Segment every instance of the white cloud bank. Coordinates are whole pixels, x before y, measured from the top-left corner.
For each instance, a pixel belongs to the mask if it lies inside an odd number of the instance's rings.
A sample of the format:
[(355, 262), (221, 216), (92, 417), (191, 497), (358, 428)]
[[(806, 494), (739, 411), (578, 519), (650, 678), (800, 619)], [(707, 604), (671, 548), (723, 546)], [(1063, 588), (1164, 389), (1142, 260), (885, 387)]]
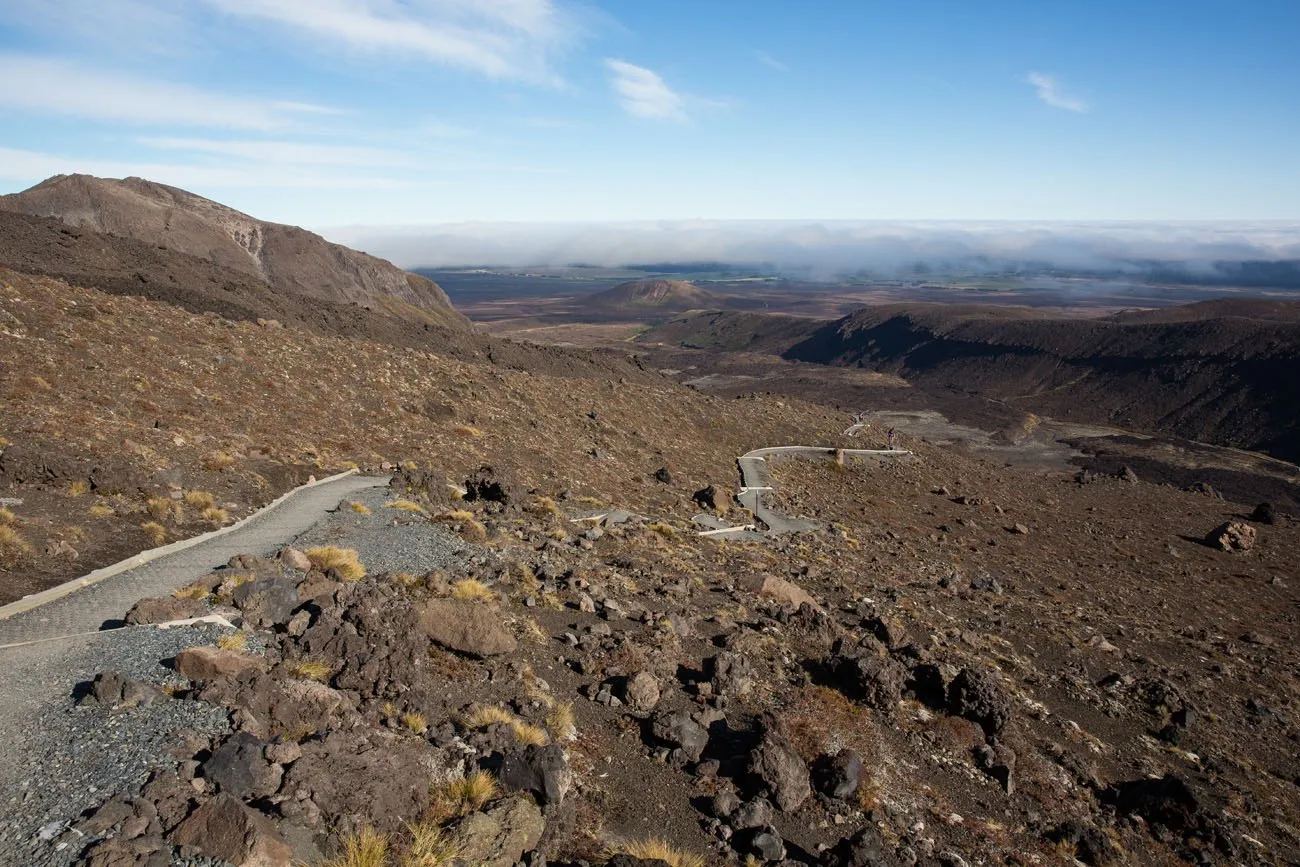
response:
[(407, 267), (469, 265), (559, 266), (576, 263), (610, 266), (656, 262), (722, 262), (770, 265), (781, 271), (805, 276), (827, 277), (863, 271), (885, 274), (908, 271), (917, 263), (995, 269), (1014, 263), (1046, 264), (1069, 270), (1136, 270), (1135, 263), (1150, 261), (1178, 263), (1193, 267), (1219, 260), (1261, 260), (1300, 259), (1300, 223), (1166, 223), (902, 222), (674, 221), (662, 222), (586, 224), (502, 224), (468, 223), (426, 227), (342, 228), (325, 231), (331, 239), (363, 249)]
[(610, 74), (610, 85), (617, 95), (624, 110), (633, 116), (655, 120), (682, 121), (686, 119), (683, 98), (671, 89), (660, 75), (649, 69), (616, 59), (606, 59), (605, 64)]
[(1086, 113), (1090, 107), (1086, 102), (1066, 93), (1060, 83), (1054, 76), (1037, 72), (1030, 72), (1026, 79), (1035, 88), (1037, 97), (1047, 105), (1076, 113)]

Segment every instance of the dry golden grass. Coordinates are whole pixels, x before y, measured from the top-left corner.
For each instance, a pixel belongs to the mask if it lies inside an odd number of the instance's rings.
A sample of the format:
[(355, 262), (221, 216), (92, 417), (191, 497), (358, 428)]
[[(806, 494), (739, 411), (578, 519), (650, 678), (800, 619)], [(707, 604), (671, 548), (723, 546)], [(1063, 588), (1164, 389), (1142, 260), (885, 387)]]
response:
[(0, 525), (13, 523), (16, 519), (15, 514), (9, 509), (5, 507), (0, 507)]
[(0, 553), (7, 558), (32, 553), (32, 547), (10, 524), (0, 524)]
[(326, 663), (320, 660), (308, 658), (285, 664), (285, 670), (293, 677), (324, 682), (331, 673), (331, 667)]
[(201, 599), (210, 595), (210, 590), (201, 582), (196, 582), (174, 591), (172, 595), (177, 598), (184, 599)]
[(670, 540), (675, 540), (679, 537), (675, 528), (668, 524), (663, 522), (653, 522), (647, 525), (648, 530)]
[(484, 541), (487, 537), (486, 527), (474, 517), (473, 513), (462, 509), (447, 511), (438, 517), (442, 520), (457, 523), (459, 534), (468, 541)]
[(414, 733), (422, 735), (428, 730), (428, 724), (427, 719), (423, 714), (413, 711), (402, 713), (400, 720), (401, 724)]
[(451, 586), (451, 594), (454, 599), (464, 601), (491, 601), (496, 599), (495, 593), (479, 580), (471, 578), (454, 581)]
[(160, 521), (166, 519), (174, 513), (177, 504), (169, 498), (163, 497), (150, 497), (146, 502), (146, 510), (149, 515), (155, 519)]
[(617, 847), (613, 854), (623, 853), (642, 860), (655, 861), (664, 861), (672, 867), (704, 867), (705, 859), (701, 856), (689, 853), (674, 847), (664, 840), (652, 837), (643, 840), (627, 842)]
[(472, 711), (461, 718), (462, 725), (470, 729), (483, 729), (495, 724), (511, 724), (514, 720), (514, 716), (507, 710), (498, 706), (486, 705), (475, 707)]
[(315, 568), (324, 572), (331, 568), (335, 569), (343, 580), (353, 581), (361, 579), (367, 574), (364, 565), (359, 562), (358, 553), (355, 549), (347, 549), (334, 546), (320, 546), (311, 548), (304, 552)]
[(526, 746), (545, 746), (549, 741), (548, 733), (545, 728), (519, 720), (511, 722), (511, 730), (516, 742)]
[(488, 772), (479, 770), (471, 773), (462, 778), (450, 780), (435, 786), (431, 791), (432, 807), (434, 815), (444, 821), (464, 816), (480, 809), (498, 793), (498, 786), (494, 777)]
[(110, 507), (103, 504), (97, 504), (92, 506), (86, 511), (89, 516), (95, 518), (103, 518), (113, 516), (116, 512)]
[(405, 588), (412, 588), (418, 585), (421, 581), (421, 577), (405, 571), (399, 571), (391, 574), (393, 582)]
[(475, 520), (474, 513), (463, 509), (448, 510), (440, 516), (443, 520), (454, 521), (470, 521)]
[(219, 649), (229, 651), (241, 652), (247, 649), (248, 643), (248, 634), (242, 630), (221, 635), (217, 640), (216, 645)]
[(546, 719), (546, 727), (552, 737), (558, 741), (570, 740), (576, 736), (576, 730), (575, 717), (572, 702), (562, 701), (555, 704), (551, 709)]
[(433, 821), (427, 821), (406, 826), (412, 840), (400, 861), (400, 867), (441, 867), (455, 860), (459, 854), (457, 848), (450, 839), (446, 831)]
[(167, 539), (167, 532), (165, 527), (155, 521), (149, 521), (141, 524), (140, 528), (146, 535), (152, 545), (156, 547), (164, 544)]
[(85, 480), (76, 480), (70, 484), (66, 490), (66, 494), (70, 497), (76, 498), (86, 494), (89, 490), (89, 483)]
[(428, 514), (426, 509), (418, 503), (410, 500), (402, 499), (398, 499), (385, 504), (387, 508), (410, 512), (424, 515)]
[(339, 853), (319, 865), (319, 867), (387, 867), (388, 863), (389, 842), (386, 837), (369, 827), (364, 827), (356, 834), (343, 839)]
[(453, 428), (453, 431), (456, 435), (464, 437), (478, 437), (482, 435), (482, 431), (472, 426), (466, 425), (461, 425)]
[(204, 509), (202, 512), (203, 519), (217, 526), (221, 526), (229, 522), (230, 518), (229, 513), (224, 509), (213, 506)]
[(532, 510), (536, 513), (561, 517), (563, 513), (553, 498), (546, 496), (542, 496), (537, 498), (533, 505)]
[(204, 491), (193, 490), (185, 492), (183, 499), (185, 504), (193, 508), (204, 510), (215, 506), (215, 497), (211, 493)]
[(203, 456), (201, 460), (201, 464), (205, 470), (214, 471), (220, 471), (234, 466), (236, 462), (232, 456), (224, 452), (214, 451)]
[(364, 504), (354, 501), (350, 501), (348, 504), (350, 509), (355, 513), (365, 516), (371, 515), (372, 511)]

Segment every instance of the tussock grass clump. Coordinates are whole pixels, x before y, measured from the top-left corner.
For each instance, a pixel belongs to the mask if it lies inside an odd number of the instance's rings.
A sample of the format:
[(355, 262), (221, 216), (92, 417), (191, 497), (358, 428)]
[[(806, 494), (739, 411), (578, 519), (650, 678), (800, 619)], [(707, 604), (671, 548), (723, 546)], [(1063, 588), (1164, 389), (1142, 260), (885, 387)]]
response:
[(435, 822), (427, 821), (406, 826), (412, 840), (400, 863), (401, 867), (441, 867), (454, 861), (460, 853), (446, 831)]
[(705, 858), (678, 849), (662, 839), (653, 837), (642, 840), (628, 842), (619, 846), (612, 854), (626, 854), (642, 860), (653, 861), (664, 861), (672, 867), (705, 867)]
[(82, 496), (89, 491), (89, 483), (85, 480), (76, 480), (70, 484), (66, 490), (66, 494), (70, 497), (74, 498)]
[(516, 741), (522, 745), (529, 746), (544, 746), (549, 743), (549, 737), (546, 728), (519, 720), (511, 722), (511, 731)]
[(546, 727), (552, 737), (558, 741), (572, 740), (576, 735), (576, 727), (574, 711), (572, 702), (562, 701), (555, 704), (551, 709), (546, 719)]
[(320, 546), (311, 548), (304, 552), (315, 568), (323, 572), (331, 568), (335, 569), (343, 580), (354, 581), (363, 578), (366, 574), (365, 566), (358, 560), (358, 552), (354, 549), (347, 549), (334, 546)]
[(484, 541), (487, 537), (486, 527), (474, 517), (473, 513), (463, 509), (457, 509), (448, 511), (439, 516), (442, 520), (458, 524), (458, 533), (468, 541)]
[(410, 512), (424, 515), (428, 514), (426, 509), (418, 503), (410, 500), (402, 499), (397, 499), (386, 504), (387, 508)]
[(0, 525), (11, 524), (16, 521), (16, 516), (9, 508), (0, 506)]
[(144, 511), (148, 512), (150, 517), (160, 521), (168, 519), (177, 508), (177, 504), (174, 500), (163, 497), (149, 497), (144, 503)]
[(89, 516), (95, 518), (104, 518), (113, 516), (116, 512), (110, 507), (103, 504), (97, 504), (92, 506), (86, 511)]
[(387, 867), (388, 863), (389, 843), (386, 837), (369, 827), (365, 827), (355, 834), (344, 839), (338, 853), (320, 865), (320, 867)]
[(185, 504), (193, 508), (204, 510), (215, 506), (215, 497), (210, 492), (193, 490), (184, 493), (183, 499)]
[(422, 713), (411, 711), (402, 714), (399, 721), (408, 729), (416, 734), (423, 735), (428, 729), (428, 724), (427, 719)]
[(563, 513), (554, 499), (547, 496), (542, 496), (537, 498), (532, 507), (532, 511), (539, 514), (562, 517)]
[(664, 522), (653, 522), (647, 525), (648, 530), (661, 536), (669, 540), (675, 540), (679, 537), (675, 528)]
[(470, 438), (482, 436), (482, 431), (475, 427), (468, 425), (460, 425), (453, 428), (453, 432), (459, 436)]
[(227, 651), (241, 652), (247, 649), (248, 643), (248, 634), (242, 630), (221, 635), (216, 641), (216, 645), (219, 649)]
[(477, 707), (462, 717), (461, 722), (467, 729), (483, 729), (496, 724), (509, 724), (514, 722), (514, 716), (507, 710), (498, 706), (486, 705)]
[(292, 677), (323, 682), (329, 677), (332, 668), (326, 663), (320, 660), (308, 658), (286, 664), (285, 669)]
[(218, 472), (235, 465), (235, 458), (225, 452), (215, 451), (204, 455), (201, 460), (201, 464), (205, 470)]
[(184, 599), (202, 599), (210, 595), (210, 590), (204, 583), (200, 581), (175, 590), (172, 595), (177, 598)]
[(207, 521), (217, 526), (221, 526), (229, 522), (230, 518), (229, 513), (224, 509), (213, 506), (204, 509), (201, 516)]
[(348, 501), (349, 508), (355, 513), (365, 516), (371, 515), (372, 511), (364, 504), (354, 501)]
[(167, 541), (167, 532), (165, 527), (156, 521), (149, 521), (141, 524), (140, 527), (153, 546), (161, 546)]
[(479, 580), (470, 578), (455, 581), (451, 585), (451, 594), (454, 599), (464, 601), (491, 601), (496, 598), (495, 593)]
[(13, 526), (6, 523), (0, 523), (0, 555), (8, 558), (32, 553), (32, 547)]
[(461, 817), (480, 809), (498, 794), (498, 783), (488, 771), (477, 770), (462, 778), (450, 780), (435, 786), (431, 791), (434, 815), (445, 821)]

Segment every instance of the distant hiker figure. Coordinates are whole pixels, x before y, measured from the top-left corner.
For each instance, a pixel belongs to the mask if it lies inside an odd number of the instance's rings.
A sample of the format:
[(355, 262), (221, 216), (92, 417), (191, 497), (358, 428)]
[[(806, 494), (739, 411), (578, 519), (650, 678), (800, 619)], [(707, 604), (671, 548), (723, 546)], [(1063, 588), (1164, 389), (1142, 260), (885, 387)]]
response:
[(887, 433), (888, 444), (888, 448), (892, 450), (895, 448), (895, 440), (896, 434), (895, 429), (891, 427)]

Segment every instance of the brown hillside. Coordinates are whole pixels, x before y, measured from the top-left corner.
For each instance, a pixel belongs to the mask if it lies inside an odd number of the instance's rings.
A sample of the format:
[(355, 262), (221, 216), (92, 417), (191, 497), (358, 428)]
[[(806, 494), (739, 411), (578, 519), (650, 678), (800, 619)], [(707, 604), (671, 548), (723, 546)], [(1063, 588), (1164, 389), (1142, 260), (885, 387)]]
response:
[(604, 291), (589, 296), (588, 301), (602, 306), (615, 307), (653, 308), (667, 310), (682, 310), (713, 306), (719, 303), (719, 296), (701, 289), (690, 282), (670, 279), (645, 279), (625, 282)]
[(431, 323), (464, 329), (468, 321), (453, 309), (444, 292), (432, 280), (400, 270), (388, 262), (330, 242), (301, 228), (264, 221), (180, 189), (138, 178), (104, 179), (86, 175), (57, 175), (21, 193), (0, 196), (0, 209), (57, 218), (72, 226), (84, 227), (193, 255), (261, 280), (278, 290), (336, 304), (354, 304), (401, 318), (415, 317)]

